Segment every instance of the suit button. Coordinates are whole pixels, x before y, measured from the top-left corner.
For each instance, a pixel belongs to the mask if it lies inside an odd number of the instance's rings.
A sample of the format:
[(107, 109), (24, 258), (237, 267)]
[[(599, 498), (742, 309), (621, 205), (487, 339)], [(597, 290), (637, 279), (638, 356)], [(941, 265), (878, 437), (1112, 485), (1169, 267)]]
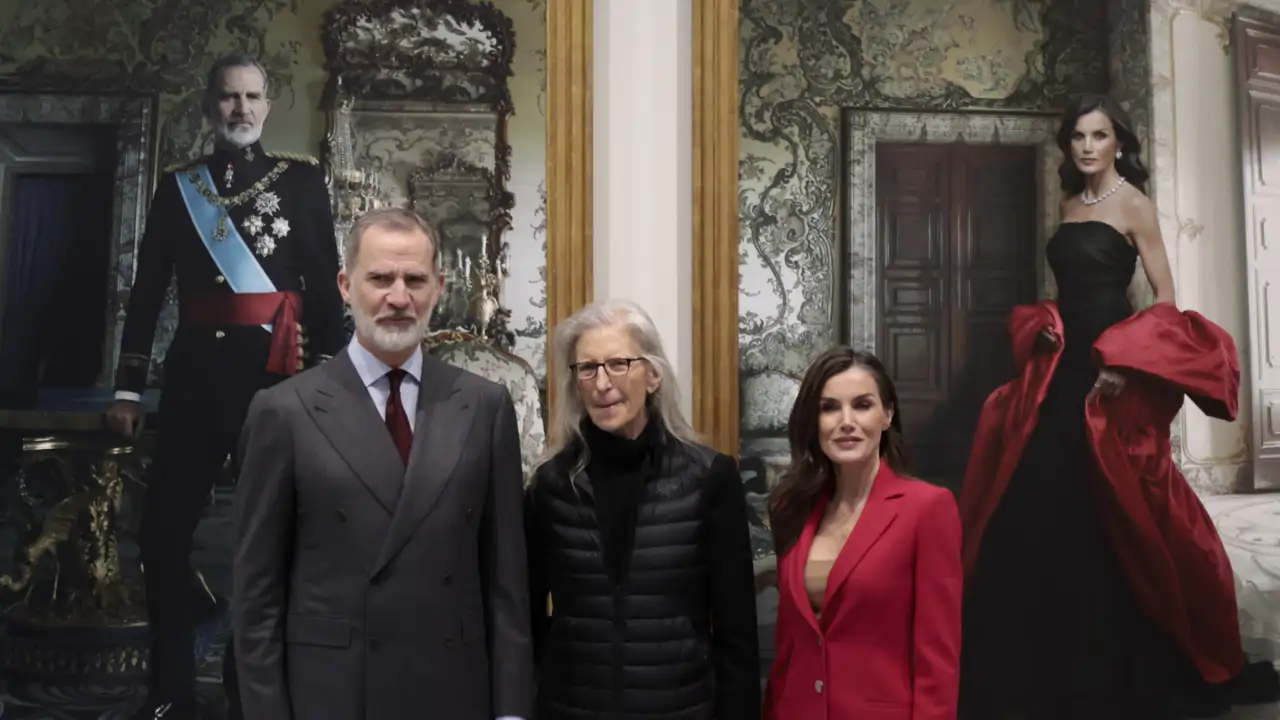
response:
[(442, 579), (443, 584), (446, 586), (452, 586), (452, 576), (449, 574), (445, 574)]
[(451, 637), (445, 639), (444, 644), (445, 648), (454, 648), (454, 639)]
[(466, 509), (465, 514), (466, 519), (468, 522), (472, 520), (473, 514), (473, 509), (469, 507)]
[(375, 638), (369, 640), (369, 644), (368, 647), (371, 652), (379, 652), (381, 648), (381, 644), (379, 640)]
[(222, 275), (217, 275), (214, 280), (215, 280), (215, 283), (220, 284), (224, 284), (225, 282), (225, 277)]
[(346, 523), (347, 517), (343, 509), (338, 509), (336, 512), (336, 516), (339, 522)]
[(815, 683), (815, 691), (820, 694), (823, 692), (823, 684), (822, 680), (816, 680)]
[(225, 332), (221, 330), (219, 330), (215, 332), (215, 336), (217, 339), (221, 339), (225, 337)]

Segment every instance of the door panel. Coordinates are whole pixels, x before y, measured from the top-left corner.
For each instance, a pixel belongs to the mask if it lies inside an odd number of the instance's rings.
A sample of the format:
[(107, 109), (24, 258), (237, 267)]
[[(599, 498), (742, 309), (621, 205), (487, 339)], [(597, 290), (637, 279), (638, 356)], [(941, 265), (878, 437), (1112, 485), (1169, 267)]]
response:
[(879, 243), (884, 265), (881, 272), (881, 314), (878, 325), (880, 353), (897, 386), (905, 432), (914, 474), (956, 489), (960, 485), (981, 404), (993, 389), (1012, 376), (1011, 350), (1005, 327), (1012, 306), (1035, 301), (1036, 215), (1036, 155), (1033, 147), (953, 145), (881, 145), (877, 150), (877, 194)]
[(1233, 29), (1233, 44), (1236, 54), (1243, 157), (1244, 225), (1249, 323), (1248, 356), (1251, 396), (1246, 398), (1242, 415), (1252, 410), (1252, 439), (1255, 488), (1280, 489), (1280, 28), (1238, 18)]
[(949, 391), (948, 363), (950, 334), (946, 329), (945, 305), (950, 294), (948, 279), (950, 260), (946, 245), (950, 192), (948, 151), (944, 146), (882, 146), (877, 155), (877, 182), (881, 269), (879, 343), (882, 359), (897, 388), (901, 414), (907, 439), (923, 436)]

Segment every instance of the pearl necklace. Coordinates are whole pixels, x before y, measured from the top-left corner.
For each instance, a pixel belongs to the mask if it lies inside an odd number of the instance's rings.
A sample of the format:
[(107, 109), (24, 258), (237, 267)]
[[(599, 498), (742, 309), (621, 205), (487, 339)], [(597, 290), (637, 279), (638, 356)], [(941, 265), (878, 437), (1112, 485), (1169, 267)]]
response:
[(1081, 201), (1086, 205), (1094, 205), (1101, 202), (1109, 197), (1122, 187), (1126, 183), (1126, 179), (1122, 175), (1118, 182), (1109, 190), (1103, 194), (1092, 199), (1088, 197), (1088, 191), (1086, 188), (1080, 195)]

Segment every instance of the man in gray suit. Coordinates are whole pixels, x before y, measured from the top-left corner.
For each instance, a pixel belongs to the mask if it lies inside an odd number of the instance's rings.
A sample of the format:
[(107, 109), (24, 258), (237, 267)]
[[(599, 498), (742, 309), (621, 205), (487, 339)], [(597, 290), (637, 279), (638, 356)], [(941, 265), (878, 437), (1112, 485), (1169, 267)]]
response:
[(521, 458), (515, 410), (505, 387), (423, 356), (420, 343), (444, 282), (435, 261), (435, 235), (412, 210), (388, 209), (367, 214), (351, 229), (338, 282), (355, 320), (356, 334), (347, 348), (326, 363), (255, 395), (241, 438), (242, 462), (236, 496), (239, 534), (234, 563), (233, 632), (246, 720), (422, 720), (527, 720), (532, 713), (533, 671), (523, 529)]

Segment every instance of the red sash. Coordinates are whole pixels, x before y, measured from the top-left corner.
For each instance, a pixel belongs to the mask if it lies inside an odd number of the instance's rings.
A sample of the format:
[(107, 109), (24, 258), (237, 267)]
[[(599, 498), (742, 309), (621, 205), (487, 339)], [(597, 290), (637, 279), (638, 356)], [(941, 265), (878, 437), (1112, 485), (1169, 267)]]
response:
[(296, 374), (300, 357), (298, 323), (302, 302), (300, 294), (292, 292), (273, 292), (269, 293), (201, 293), (185, 295), (180, 299), (180, 313), (182, 321), (201, 326), (231, 325), (235, 326), (272, 325), (271, 347), (266, 368), (269, 372), (286, 375)]

